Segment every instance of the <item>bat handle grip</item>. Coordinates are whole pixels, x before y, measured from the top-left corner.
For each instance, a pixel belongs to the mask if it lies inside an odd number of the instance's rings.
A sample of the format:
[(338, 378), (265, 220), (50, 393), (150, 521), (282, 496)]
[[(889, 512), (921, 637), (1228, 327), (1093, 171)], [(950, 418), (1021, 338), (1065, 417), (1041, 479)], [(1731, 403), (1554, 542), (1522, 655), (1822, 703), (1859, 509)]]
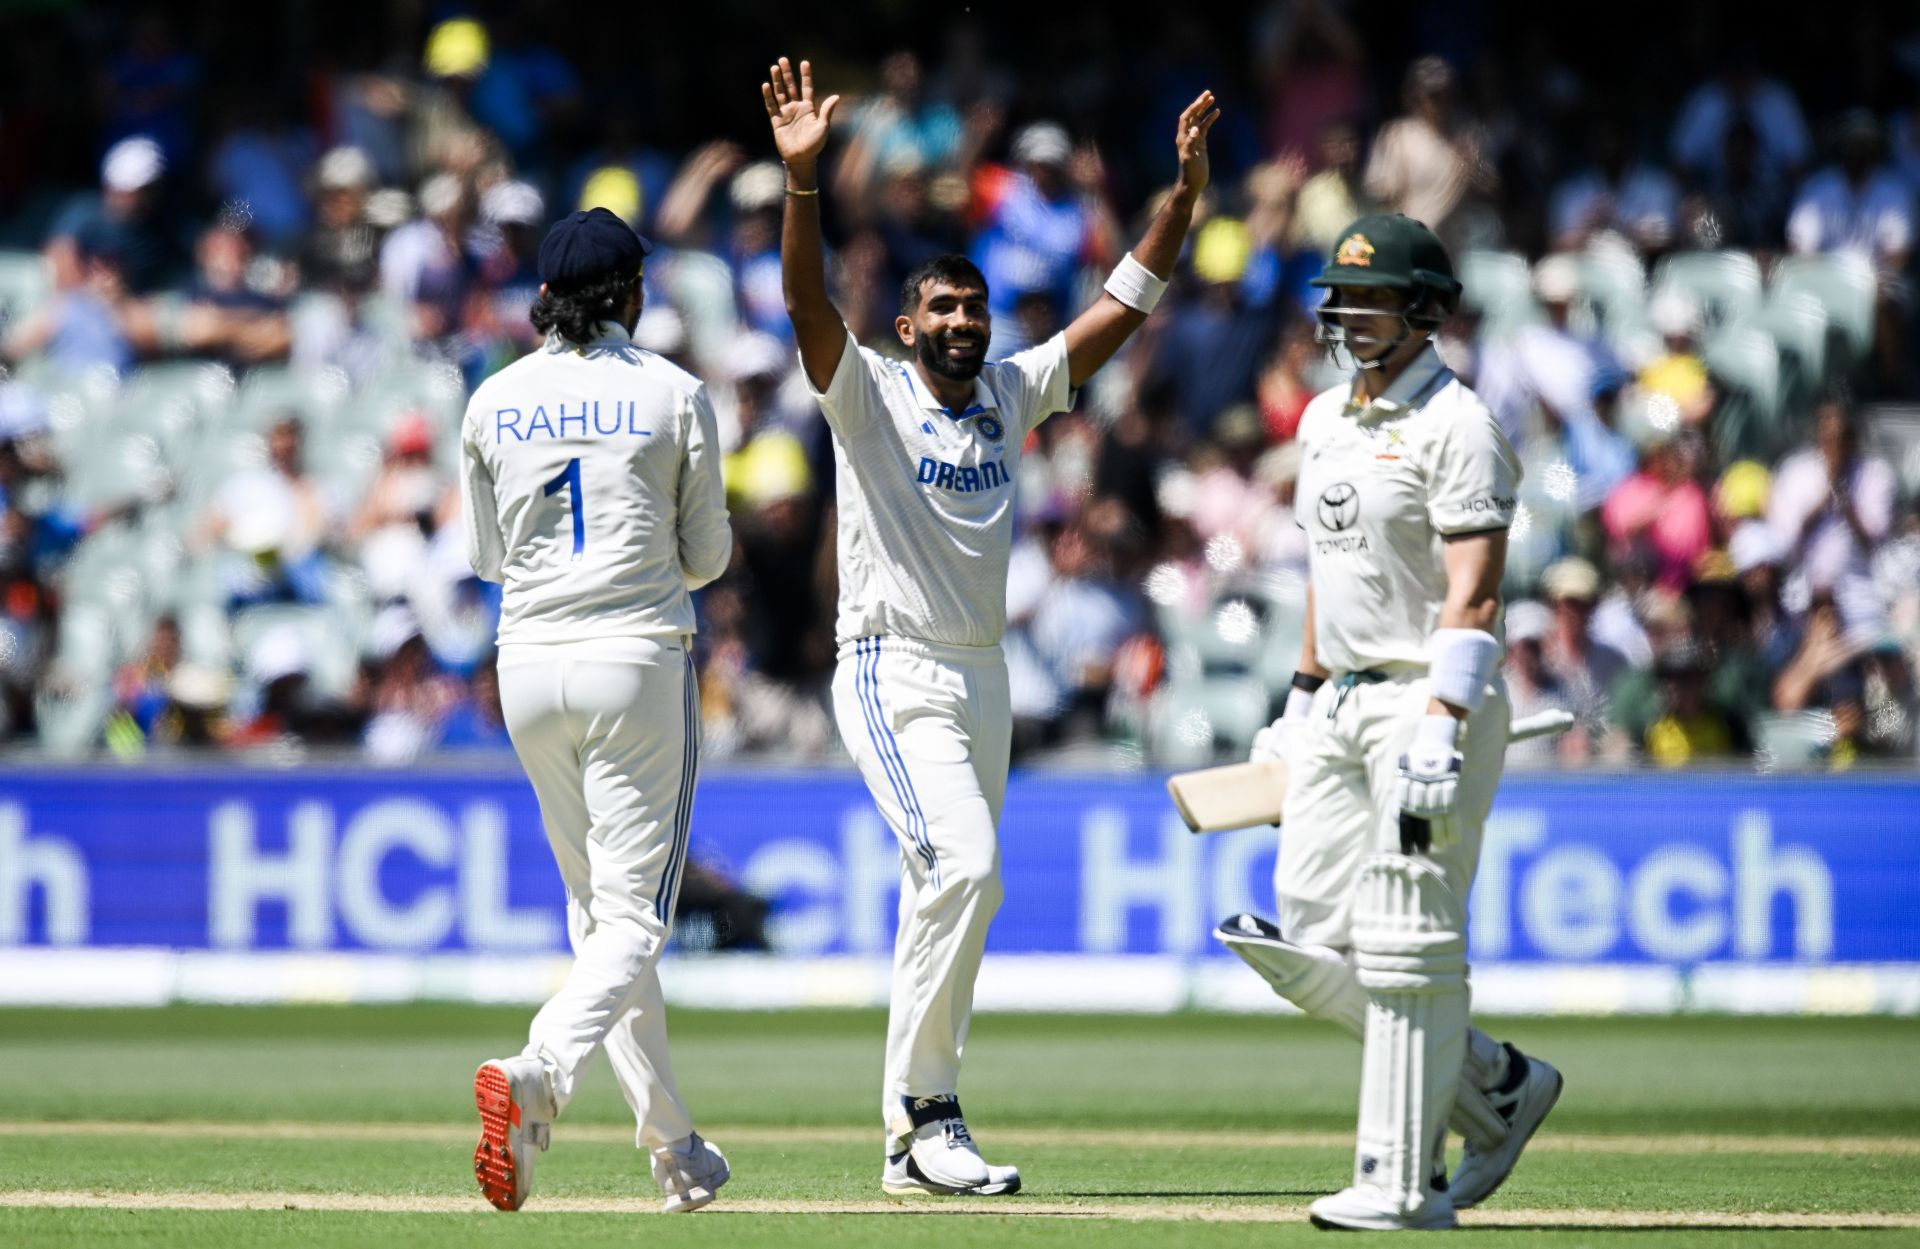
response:
[(1429, 853), (1431, 849), (1431, 824), (1427, 818), (1411, 815), (1403, 811), (1399, 818), (1401, 853), (1408, 855)]

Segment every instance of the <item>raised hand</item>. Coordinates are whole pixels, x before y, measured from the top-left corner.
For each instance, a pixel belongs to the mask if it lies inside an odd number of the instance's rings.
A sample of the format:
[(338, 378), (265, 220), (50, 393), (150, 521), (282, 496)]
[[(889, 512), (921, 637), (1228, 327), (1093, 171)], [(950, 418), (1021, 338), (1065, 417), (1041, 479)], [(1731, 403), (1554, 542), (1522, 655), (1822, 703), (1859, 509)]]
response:
[(783, 162), (790, 166), (810, 167), (816, 164), (827, 140), (832, 115), (841, 98), (838, 94), (828, 97), (816, 108), (809, 61), (800, 61), (797, 78), (787, 57), (782, 57), (776, 65), (770, 67), (769, 80), (762, 84), (763, 102), (772, 127), (777, 150)]
[(1181, 114), (1176, 135), (1176, 144), (1180, 165), (1178, 188), (1196, 195), (1208, 185), (1210, 178), (1210, 163), (1206, 144), (1207, 136), (1220, 115), (1212, 91), (1203, 91)]

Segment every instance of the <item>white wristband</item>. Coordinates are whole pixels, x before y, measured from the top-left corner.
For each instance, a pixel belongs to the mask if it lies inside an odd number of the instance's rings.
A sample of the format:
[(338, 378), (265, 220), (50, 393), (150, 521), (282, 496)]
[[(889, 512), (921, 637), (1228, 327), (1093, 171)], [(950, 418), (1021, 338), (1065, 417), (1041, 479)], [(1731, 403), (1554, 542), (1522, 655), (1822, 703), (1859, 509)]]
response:
[(1429, 648), (1429, 689), (1432, 696), (1447, 704), (1473, 711), (1481, 705), (1501, 652), (1500, 643), (1492, 634), (1476, 629), (1441, 628), (1432, 635)]
[(1310, 713), (1314, 695), (1295, 686), (1289, 690), (1283, 713), (1283, 719), (1290, 720), (1304, 719)]
[(1167, 288), (1168, 281), (1158, 277), (1135, 259), (1132, 253), (1128, 251), (1116, 266), (1103, 288), (1117, 300), (1128, 307), (1145, 314), (1152, 312)]

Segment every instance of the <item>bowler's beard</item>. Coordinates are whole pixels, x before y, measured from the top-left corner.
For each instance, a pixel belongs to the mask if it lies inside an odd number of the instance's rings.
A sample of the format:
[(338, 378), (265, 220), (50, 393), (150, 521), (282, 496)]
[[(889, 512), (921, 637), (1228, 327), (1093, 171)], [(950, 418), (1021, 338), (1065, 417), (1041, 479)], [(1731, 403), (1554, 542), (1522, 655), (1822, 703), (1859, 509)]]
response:
[(971, 381), (978, 377), (983, 368), (991, 333), (982, 332), (979, 356), (955, 360), (944, 354), (949, 335), (944, 332), (935, 334), (921, 334), (916, 341), (916, 356), (930, 373), (948, 380), (959, 381)]

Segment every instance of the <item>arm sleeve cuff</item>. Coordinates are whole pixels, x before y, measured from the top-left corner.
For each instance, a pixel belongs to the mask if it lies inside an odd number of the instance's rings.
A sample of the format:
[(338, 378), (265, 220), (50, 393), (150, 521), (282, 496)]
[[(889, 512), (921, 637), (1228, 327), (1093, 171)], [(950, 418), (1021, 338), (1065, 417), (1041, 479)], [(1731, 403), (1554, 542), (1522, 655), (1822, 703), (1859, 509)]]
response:
[(1474, 711), (1482, 704), (1502, 648), (1495, 636), (1482, 630), (1443, 628), (1433, 634), (1429, 648), (1429, 685), (1432, 696), (1447, 704)]

